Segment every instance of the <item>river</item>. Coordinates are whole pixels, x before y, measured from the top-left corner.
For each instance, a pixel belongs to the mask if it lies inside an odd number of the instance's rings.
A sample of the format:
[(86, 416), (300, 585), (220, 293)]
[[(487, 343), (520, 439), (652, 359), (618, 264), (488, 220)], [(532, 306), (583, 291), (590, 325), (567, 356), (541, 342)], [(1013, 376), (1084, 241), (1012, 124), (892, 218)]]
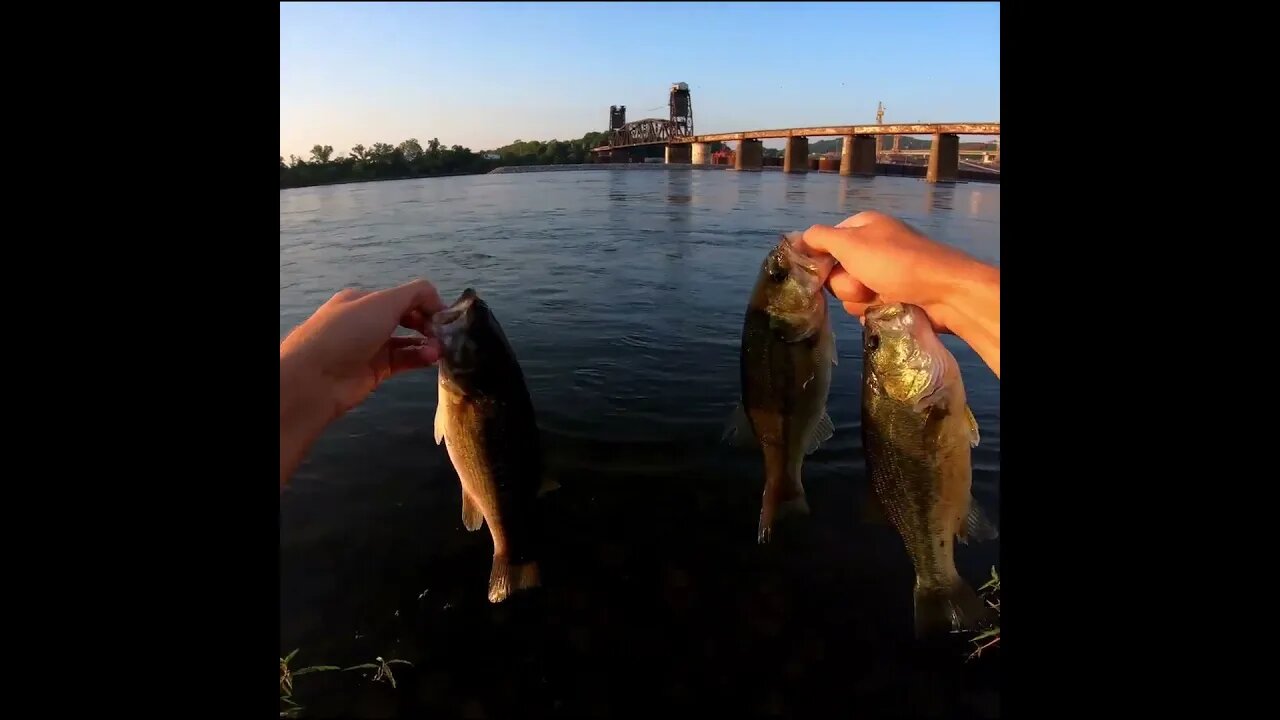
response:
[[(922, 654), (911, 642), (913, 572), (901, 541), (887, 525), (863, 517), (867, 482), (859, 434), (861, 326), (830, 299), (839, 356), (828, 404), (836, 435), (805, 462), (804, 481), (813, 513), (793, 537), (766, 548), (754, 543), (763, 478), (759, 454), (723, 446), (718, 439), (738, 395), (738, 347), (745, 304), (764, 255), (781, 232), (840, 220), (865, 208), (887, 212), (988, 262), (1000, 263), (1000, 185), (930, 184), (917, 179), (695, 170), (686, 167), (431, 178), (280, 191), (280, 337), (342, 287), (381, 288), (425, 276), (449, 303), (468, 285), (486, 298), (507, 333), (526, 375), (551, 463), (562, 486), (544, 500), (548, 533), (541, 592), (494, 606), (485, 598), (492, 546), (487, 528), (472, 534), (462, 528), (459, 486), (444, 450), (433, 441), (436, 370), (394, 378), (327, 431), (280, 497), (280, 653), (301, 648), (293, 667), (398, 658), (395, 689), (345, 671), (297, 677), (294, 696), (310, 716), (414, 717), (593, 716), (690, 708), (727, 714), (887, 713), (923, 717), (993, 717), (999, 714), (999, 652), (965, 663), (963, 653)], [(950, 335), (944, 339), (959, 360), (983, 441), (974, 451), (974, 495), (999, 524), (1000, 383), (968, 347)], [(976, 588), (998, 563), (999, 541), (958, 547), (957, 567)]]

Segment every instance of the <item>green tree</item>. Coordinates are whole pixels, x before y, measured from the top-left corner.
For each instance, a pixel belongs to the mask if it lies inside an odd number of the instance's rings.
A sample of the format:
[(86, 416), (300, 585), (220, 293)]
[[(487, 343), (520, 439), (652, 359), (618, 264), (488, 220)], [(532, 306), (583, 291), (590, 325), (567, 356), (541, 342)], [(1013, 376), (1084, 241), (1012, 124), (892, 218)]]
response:
[(311, 153), (316, 163), (323, 164), (328, 163), (333, 151), (333, 147), (330, 145), (326, 145), (322, 146), (318, 144), (312, 147)]
[(417, 139), (412, 138), (401, 142), (398, 148), (406, 160), (411, 163), (417, 160), (423, 154), (423, 150)]

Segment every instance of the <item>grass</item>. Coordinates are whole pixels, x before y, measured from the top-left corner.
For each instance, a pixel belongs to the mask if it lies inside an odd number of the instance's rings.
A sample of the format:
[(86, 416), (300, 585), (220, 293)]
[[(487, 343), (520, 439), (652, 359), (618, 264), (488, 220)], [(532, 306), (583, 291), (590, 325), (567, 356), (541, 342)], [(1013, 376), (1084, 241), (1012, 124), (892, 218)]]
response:
[(280, 718), (298, 718), (304, 708), (293, 699), (294, 691), (294, 678), (316, 672), (333, 671), (373, 670), (372, 680), (375, 682), (386, 681), (395, 689), (396, 681), (390, 666), (396, 664), (402, 664), (412, 666), (410, 662), (398, 659), (386, 660), (378, 656), (373, 663), (366, 663), (346, 668), (330, 665), (310, 666), (298, 669), (292, 669), (289, 664), (299, 652), (296, 648), (285, 657), (280, 659), (280, 697), (281, 703)]
[[(985, 651), (997, 645), (1000, 640), (1000, 625), (998, 620), (994, 626), (975, 635), (972, 640), (977, 647), (970, 655), (969, 660), (978, 657)], [(1000, 577), (994, 565), (991, 570), (991, 579), (978, 589), (986, 594), (986, 603), (994, 609), (998, 616), (1000, 612)]]

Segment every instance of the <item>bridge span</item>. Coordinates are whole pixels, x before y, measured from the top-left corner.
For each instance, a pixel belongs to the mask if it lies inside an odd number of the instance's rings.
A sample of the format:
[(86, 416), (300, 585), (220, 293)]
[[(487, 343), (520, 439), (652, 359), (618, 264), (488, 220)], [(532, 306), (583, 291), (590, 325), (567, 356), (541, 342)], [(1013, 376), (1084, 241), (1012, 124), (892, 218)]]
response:
[[(709, 142), (738, 142), (734, 169), (755, 172), (763, 168), (763, 139), (785, 139), (783, 172), (804, 173), (809, 170), (808, 137), (844, 137), (839, 167), (840, 175), (875, 175), (879, 136), (933, 135), (926, 178), (931, 182), (958, 180), (960, 160), (959, 135), (1000, 135), (999, 122), (914, 123), (883, 124), (883, 106), (877, 114), (877, 124), (864, 124), (752, 130), (698, 135), (694, 133), (691, 96), (687, 83), (674, 83), (671, 88), (669, 100), (670, 118), (647, 118), (629, 123), (625, 121), (626, 106), (611, 106), (608, 144), (592, 149), (598, 160), (605, 162), (629, 162), (632, 148), (665, 144), (665, 161), (669, 164), (710, 164)], [(986, 151), (984, 157), (998, 156), (998, 151)]]
[(960, 154), (998, 157), (998, 150), (960, 150), (959, 135), (1000, 135), (1000, 123), (986, 122), (842, 125), (741, 131), (698, 135), (677, 135), (660, 119), (647, 119), (633, 124), (627, 131), (611, 133), (611, 144), (593, 149), (600, 160), (627, 162), (629, 148), (661, 144), (666, 146), (665, 161), (669, 164), (710, 164), (709, 144), (713, 142), (738, 142), (734, 169), (741, 171), (757, 171), (763, 168), (763, 139), (785, 139), (783, 172), (808, 173), (809, 137), (844, 137), (839, 168), (840, 175), (874, 175), (877, 167), (877, 136), (912, 135), (933, 135), (932, 149), (899, 151), (903, 154), (929, 154), (929, 165), (926, 177), (929, 182), (953, 182), (959, 178)]

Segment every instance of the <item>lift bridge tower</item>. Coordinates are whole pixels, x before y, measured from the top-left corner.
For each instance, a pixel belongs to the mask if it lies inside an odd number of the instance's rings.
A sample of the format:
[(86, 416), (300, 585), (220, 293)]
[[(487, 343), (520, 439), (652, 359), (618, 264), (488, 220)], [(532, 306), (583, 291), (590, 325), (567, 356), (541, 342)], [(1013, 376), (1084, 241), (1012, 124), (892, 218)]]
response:
[(670, 137), (684, 137), (693, 135), (693, 116), (689, 86), (684, 82), (677, 82), (672, 85), (669, 93)]

